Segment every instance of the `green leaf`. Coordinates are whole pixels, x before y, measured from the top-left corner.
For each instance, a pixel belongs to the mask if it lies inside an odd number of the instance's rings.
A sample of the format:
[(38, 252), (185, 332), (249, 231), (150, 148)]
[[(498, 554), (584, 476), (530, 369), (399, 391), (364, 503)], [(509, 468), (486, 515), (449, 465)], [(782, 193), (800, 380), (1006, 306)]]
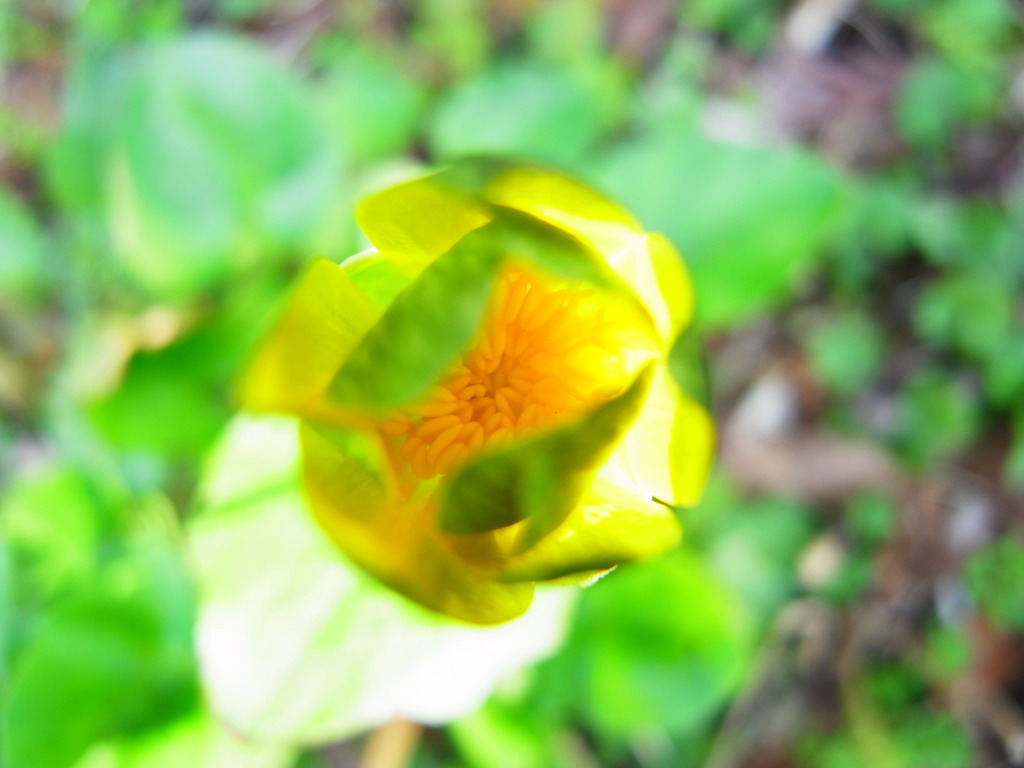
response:
[(797, 591), (797, 581), (794, 564), (813, 534), (810, 511), (801, 504), (785, 498), (766, 498), (746, 502), (733, 494), (732, 489), (726, 488), (710, 494), (707, 503), (696, 513), (708, 515), (712, 528), (699, 540), (699, 531), (695, 532), (695, 544), (707, 552), (707, 563), (719, 579), (735, 593), (754, 617), (767, 622)]
[(887, 496), (870, 492), (863, 492), (853, 497), (846, 508), (845, 517), (847, 527), (857, 543), (867, 547), (876, 547), (883, 543), (893, 531), (897, 516), (894, 500)]
[(128, 606), (108, 605), (94, 601), (72, 606), (55, 614), (41, 630), (38, 638), (26, 651), (15, 671), (5, 709), (4, 725), (8, 734), (7, 755), (11, 764), (44, 768), (70, 765), (98, 737), (104, 736), (121, 721), (129, 719), (140, 693), (139, 682), (147, 673), (147, 662), (155, 641), (153, 629)]
[(529, 42), (530, 57), (555, 69), (580, 87), (599, 110), (599, 124), (603, 130), (617, 125), (626, 117), (632, 94), (633, 74), (621, 57), (608, 50), (605, 41), (604, 8), (587, 0), (559, 0), (540, 5), (526, 20), (525, 34)]
[[(47, 153), (45, 168), (47, 185), (62, 210), (80, 226), (85, 220), (93, 227), (102, 225), (103, 207), (108, 197), (106, 187), (106, 160), (116, 129), (117, 116), (123, 112), (123, 104), (130, 75), (125, 67), (115, 66), (108, 58), (83, 57), (69, 68), (62, 107), (64, 126)], [(104, 101), (95, 97), (102, 92), (107, 97)]]
[(866, 317), (858, 314), (850, 314), (836, 317), (816, 328), (809, 342), (810, 361), (818, 377), (833, 391), (846, 395), (854, 395), (868, 386), (880, 370), (885, 350), (884, 340), (880, 328)]
[(181, 458), (196, 455), (207, 446), (230, 413), (226, 395), (225, 373), (221, 368), (226, 360), (237, 359), (238, 347), (225, 351), (225, 333), (219, 328), (203, 328), (165, 348), (154, 351), (139, 351), (131, 359), (118, 390), (93, 402), (89, 414), (110, 445), (124, 451), (142, 451), (174, 458)]
[(1013, 440), (1011, 449), (1003, 469), (1004, 483), (1016, 489), (1024, 489), (1024, 408), (1019, 408), (1013, 416)]
[(448, 730), (457, 745), (461, 757), (473, 768), (489, 768), (496, 765), (509, 764), (524, 768), (550, 768), (552, 764), (552, 744), (543, 740), (525, 723), (496, 705), (493, 699), (476, 712), (453, 723)]
[(927, 633), (924, 661), (924, 669), (929, 679), (944, 684), (951, 684), (965, 674), (972, 662), (973, 651), (970, 637), (963, 627), (957, 626), (943, 625), (932, 629)]
[(256, 741), (246, 741), (231, 733), (205, 710), (198, 710), (192, 714), (134, 738), (121, 739), (95, 746), (82, 760), (75, 764), (75, 768), (196, 768), (289, 768), (295, 761), (295, 749), (279, 743), (263, 743)]
[(185, 23), (186, 9), (174, 2), (159, 2), (147, 3), (141, 6), (133, 6), (131, 0), (98, 0), (76, 10), (74, 34), (68, 44), (70, 48), (93, 52), (108, 50), (117, 45), (180, 32)]
[(294, 488), (299, 457), (299, 447), (296, 437), (298, 427), (292, 419), (277, 417), (237, 418), (229, 424), (216, 443), (205, 455), (197, 491), (197, 501), (207, 517), (217, 514), (229, 513), (236, 509), (244, 512), (250, 504), (270, 494), (291, 492)]
[(228, 36), (204, 34), (146, 46), (83, 65), (83, 73), (73, 75), (67, 125), (54, 150), (50, 169), (52, 183), (68, 211), (107, 225), (120, 266), (137, 281), (158, 294), (176, 296), (223, 279), (260, 255), (274, 255), (307, 245), (328, 214), (338, 192), (338, 161), (324, 129), (316, 123), (303, 86), (286, 70), (252, 45)]
[(776, 1), (762, 2), (755, 0), (697, 0), (682, 7), (681, 15), (687, 26), (724, 33), (744, 49), (754, 52), (761, 51), (770, 44), (775, 27), (775, 14), (778, 13)]
[(936, 370), (926, 370), (914, 375), (907, 384), (900, 401), (900, 432), (903, 449), (913, 462), (923, 466), (937, 459), (949, 456), (966, 446), (973, 438), (979, 426), (976, 400), (963, 381), (953, 379)]
[(245, 19), (271, 12), (274, 7), (275, 0), (217, 0), (216, 5), (220, 14), (231, 20)]
[(872, 5), (888, 14), (897, 15), (908, 14), (920, 11), (933, 4), (931, 0), (872, 0)]
[(410, 23), (410, 36), (424, 52), (437, 59), (448, 75), (458, 78), (469, 76), (479, 70), (487, 61), (492, 42), (488, 19), (490, 7), (476, 0), (442, 0), (438, 2), (428, 2), (417, 6)]
[(998, 107), (999, 91), (998, 82), (987, 73), (964, 70), (949, 60), (925, 57), (916, 62), (906, 76), (896, 107), (897, 126), (905, 139), (918, 149), (934, 151), (946, 146), (952, 141), (954, 129), (965, 123), (977, 122), (989, 116)]
[(20, 477), (9, 487), (0, 511), (0, 529), (10, 549), (10, 555), (18, 561), (21, 586), (44, 598), (53, 596), (90, 579), (98, 567), (100, 548), (112, 531), (112, 500), (104, 497), (104, 490), (87, 476), (69, 467), (53, 466)]
[(598, 176), (602, 187), (632, 209), (649, 229), (665, 232), (686, 257), (697, 291), (697, 312), (705, 326), (718, 327), (738, 323), (790, 296), (815, 263), (840, 209), (840, 188), (835, 174), (813, 156), (797, 150), (743, 148), (713, 142), (690, 133), (653, 134), (626, 144), (608, 157)]
[(656, 561), (622, 567), (603, 579), (598, 587), (584, 592), (575, 631), (563, 654), (581, 667), (575, 699), (587, 718), (603, 732), (629, 734), (639, 728), (658, 727), (673, 730), (691, 727), (712, 715), (737, 688), (754, 649), (749, 621), (732, 593), (692, 554), (682, 550)]
[(539, 6), (527, 20), (527, 33), (533, 50), (539, 59), (553, 63), (558, 62), (566, 64), (588, 60), (592, 55), (604, 55), (604, 40), (603, 19), (600, 7), (586, 0), (556, 0)]
[(0, 254), (0, 297), (31, 298), (42, 282), (44, 261), (44, 245), (42, 235), (37, 224), (18, 199), (0, 187)]
[(965, 230), (963, 206), (952, 198), (935, 196), (920, 201), (910, 212), (911, 231), (915, 243), (930, 261), (944, 267), (963, 263), (968, 248)]
[(872, 561), (866, 556), (860, 553), (854, 553), (842, 559), (836, 568), (830, 579), (821, 586), (820, 593), (821, 598), (830, 604), (840, 606), (849, 604), (864, 593), (870, 586), (874, 577)]
[(1024, 262), (1018, 257), (1024, 242), (1024, 233), (1018, 225), (1013, 212), (990, 202), (982, 201), (966, 201), (945, 196), (930, 196), (917, 201), (908, 213), (913, 239), (929, 261), (943, 268), (955, 266), (963, 273), (1005, 282), (1009, 285), (1024, 285)]
[(969, 764), (974, 753), (972, 743), (961, 722), (950, 713), (925, 710), (904, 718), (898, 723), (896, 735), (901, 751), (902, 764), (911, 768), (956, 768)]
[(971, 556), (966, 567), (966, 582), (971, 595), (986, 617), (999, 627), (1008, 631), (1024, 631), (1024, 606), (1015, 590), (1006, 588), (1008, 585), (1021, 583), (1024, 578), (1024, 543), (1009, 536), (1005, 536), (996, 542), (978, 551)]
[(350, 43), (331, 63), (328, 77), (319, 89), (319, 101), (328, 118), (344, 140), (344, 149), (349, 156), (361, 162), (392, 156), (406, 150), (419, 127), (427, 96), (424, 86), (406, 75), (396, 63), (384, 57), (370, 46)]
[(901, 257), (907, 247), (911, 229), (912, 209), (917, 200), (919, 182), (910, 169), (899, 169), (892, 172), (850, 179), (848, 201), (841, 215), (841, 221), (832, 246), (830, 269), (835, 293), (858, 300), (875, 283), (877, 273), (885, 261)]
[(510, 62), (482, 74), (449, 91), (442, 99), (428, 128), (428, 139), (433, 155), (442, 160), (481, 154), (525, 157), (564, 166), (578, 163), (595, 142), (599, 130), (600, 110), (587, 93), (564, 75), (528, 64)]
[(992, 78), (992, 86), (997, 84), (995, 76), (1000, 56), (1005, 54), (1008, 44), (1013, 45), (1017, 22), (1011, 7), (1001, 0), (944, 0), (923, 5), (919, 22), (924, 35), (943, 52), (945, 56), (957, 64)]
[(916, 178), (898, 172), (888, 175), (878, 175), (857, 179), (851, 188), (852, 194), (846, 212), (846, 217), (848, 232), (843, 235), (861, 241), (866, 251), (886, 257), (898, 256), (907, 245), (909, 209), (916, 200)]
[(8, 670), (13, 639), (13, 633), (15, 613), (13, 581), (14, 570), (7, 543), (4, 538), (0, 537), (0, 681), (6, 681), (8, 677)]
[(194, 675), (191, 640), (191, 594), (185, 571), (172, 554), (160, 548), (146, 547), (112, 565), (93, 588), (65, 601), (49, 613), (17, 659), (3, 705), (3, 724), (7, 737), (5, 745), (7, 764), (35, 768), (64, 768), (74, 763), (94, 741), (143, 728), (188, 710), (195, 704)]
[[(348, 564), (312, 523), (296, 478), (284, 489), (277, 475), (263, 493), (254, 493), (254, 486), (220, 478), (221, 473), (238, 476), (255, 444), (295, 472), (297, 453), (294, 423), (284, 419), (239, 419), (228, 430), (205, 483), (221, 489), (215, 506), (204, 508), (190, 523), (189, 538), (203, 602), (197, 635), (206, 694), (213, 711), (237, 733), (270, 741), (317, 743), (342, 738), (398, 716), (428, 723), (441, 723), (478, 708), (498, 680), (550, 651), (561, 641), (569, 592), (561, 590), (539, 594), (525, 617), (491, 629), (470, 626), (422, 609)], [(238, 486), (239, 498), (226, 491)]]
[(1002, 407), (1012, 407), (1016, 404), (1024, 401), (1024, 333), (1018, 325), (1001, 343), (993, 347), (984, 363), (983, 373), (986, 396), (995, 405)]
[(527, 550), (561, 523), (579, 500), (593, 474), (614, 448), (639, 411), (653, 374), (653, 366), (648, 366), (622, 394), (598, 406), (578, 420), (545, 434), (484, 455), (462, 467), (451, 479), (442, 498), (439, 524), (442, 529), (455, 533), (475, 533), (497, 529), (524, 520), (528, 521), (517, 543), (519, 552)]
[(1016, 295), (1015, 287), (997, 279), (983, 275), (948, 274), (928, 286), (915, 309), (915, 323), (922, 336), (930, 341), (945, 344), (974, 358), (984, 360), (1000, 349), (1011, 333), (1015, 313)]

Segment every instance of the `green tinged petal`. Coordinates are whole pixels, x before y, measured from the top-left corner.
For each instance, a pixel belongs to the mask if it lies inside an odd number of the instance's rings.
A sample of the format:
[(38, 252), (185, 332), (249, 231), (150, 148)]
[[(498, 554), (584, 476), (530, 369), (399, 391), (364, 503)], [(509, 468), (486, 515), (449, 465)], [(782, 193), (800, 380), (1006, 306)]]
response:
[(370, 250), (347, 258), (340, 266), (363, 292), (381, 308), (389, 306), (400, 292), (409, 286), (411, 279), (390, 259), (374, 250)]
[(639, 415), (620, 441), (606, 466), (602, 468), (602, 474), (651, 498), (679, 506), (691, 506), (698, 501), (710, 466), (714, 441), (712, 424), (705, 410), (681, 392), (665, 366), (658, 366)]
[(637, 220), (623, 208), (589, 188), (567, 176), (551, 169), (536, 165), (507, 164), (495, 167), (488, 181), (484, 196), (491, 202), (527, 212), (577, 235), (598, 251), (609, 244), (621, 246), (643, 232)]
[[(595, 256), (588, 275), (576, 276), (629, 295), (641, 315), (651, 313), (664, 339), (672, 339), (692, 315), (692, 289), (681, 259), (664, 237), (646, 234), (637, 221), (620, 206), (569, 177), (540, 165), (525, 165), (494, 159), (470, 159), (435, 174), (380, 192), (362, 203), (357, 213), (359, 223), (375, 246), (413, 277), (465, 235), (506, 212), (517, 211), (572, 236)], [(542, 258), (538, 264), (563, 277), (574, 277), (562, 272)], [(527, 226), (526, 218), (519, 218), (520, 224)]]
[(478, 330), (505, 254), (492, 224), (471, 233), (430, 264), (408, 288), (398, 296), (337, 372), (329, 386), (329, 396), (335, 402), (349, 406), (384, 407), (410, 403), (422, 396), (473, 338)]
[(677, 337), (669, 353), (668, 360), (669, 371), (682, 392), (692, 400), (710, 410), (711, 397), (708, 371), (705, 363), (702, 342), (696, 328), (691, 325)]
[(528, 551), (507, 561), (500, 570), (501, 579), (512, 580), (549, 581), (576, 574), (591, 574), (608, 570), (619, 564), (658, 555), (676, 545), (680, 538), (679, 524), (669, 508), (599, 478), (587, 491), (580, 503), (558, 527)]
[(383, 310), (364, 293), (345, 270), (325, 259), (314, 261), (301, 278), (274, 325), (242, 377), (238, 390), (238, 399), (243, 407), (255, 411), (300, 413), (307, 410), (320, 399), (339, 366), (381, 315)]
[(354, 457), (346, 440), (367, 441), (367, 436), (330, 434), (305, 422), (300, 431), (304, 460), (303, 473), (308, 496), (317, 521), (339, 548), (358, 565), (392, 588), (419, 603), (446, 615), (478, 624), (495, 624), (510, 620), (524, 613), (532, 601), (533, 585), (526, 583), (506, 584), (493, 580), (454, 556), (439, 540), (433, 528), (430, 497), (401, 503), (384, 489), (385, 480), (368, 462)]
[(643, 248), (636, 248), (622, 254), (613, 265), (616, 270), (631, 287), (638, 293), (655, 317), (666, 340), (672, 340), (689, 325), (693, 317), (694, 297), (693, 287), (680, 254), (665, 236), (655, 233), (645, 235)]
[(700, 499), (714, 458), (715, 432), (710, 403), (710, 387), (700, 337), (692, 325), (681, 333), (670, 352), (668, 365), (672, 378), (679, 390), (674, 426), (676, 435), (671, 444), (673, 484), (676, 494), (675, 502), (681, 506), (694, 506)]
[(385, 189), (363, 200), (356, 211), (357, 222), (372, 244), (412, 278), (450, 249), (471, 231), (488, 223), (492, 217), (489, 207), (481, 201), (445, 183), (441, 173)]
[(377, 435), (366, 431), (319, 425), (303, 422), (300, 434), (304, 451), (304, 471), (309, 479), (316, 479), (316, 493), (341, 502), (338, 508), (347, 517), (364, 520), (373, 520), (385, 513), (393, 504), (393, 487), (386, 464), (386, 452)]
[(654, 318), (663, 339), (672, 339), (689, 321), (692, 315), (693, 291), (681, 257), (664, 236), (646, 233), (631, 215), (616, 204), (565, 175), (539, 166), (511, 166), (495, 172), (483, 194), (490, 202), (526, 213), (570, 233), (603, 257), (618, 276), (643, 302)]
[(579, 419), (557, 429), (484, 455), (468, 463), (448, 481), (442, 495), (439, 524), (443, 531), (464, 534), (493, 530), (526, 520), (514, 548), (522, 553), (561, 524), (578, 503), (594, 475), (638, 413), (653, 372), (653, 366), (648, 364), (622, 394), (598, 406)]
[(631, 323), (655, 340), (658, 334), (655, 321), (646, 305), (623, 277), (601, 255), (590, 248), (576, 234), (557, 227), (536, 217), (511, 210), (498, 210), (499, 220), (505, 224), (505, 246), (509, 253), (524, 257), (551, 274), (564, 279), (589, 283), (604, 290), (609, 305), (614, 305), (631, 318)]
[(573, 238), (546, 224), (514, 212), (498, 213), (493, 221), (471, 232), (433, 261), (408, 288), (398, 295), (381, 318), (346, 359), (328, 387), (328, 397), (338, 405), (373, 410), (408, 404), (425, 395), (479, 331), (498, 273), (512, 256), (528, 261), (557, 277), (591, 283), (608, 291), (610, 304), (619, 302), (644, 330), (649, 324), (649, 314), (609, 268)]
[(672, 449), (672, 483), (676, 494), (675, 501), (679, 506), (688, 507), (696, 505), (702, 497), (714, 456), (715, 440), (714, 424), (708, 410), (684, 395), (680, 400), (675, 417)]

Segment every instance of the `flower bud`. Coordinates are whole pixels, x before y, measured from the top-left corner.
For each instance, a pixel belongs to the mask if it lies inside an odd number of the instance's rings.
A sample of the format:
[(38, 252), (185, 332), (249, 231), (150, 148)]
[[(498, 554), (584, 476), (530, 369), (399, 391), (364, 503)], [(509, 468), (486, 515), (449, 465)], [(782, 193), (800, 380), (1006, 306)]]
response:
[(658, 554), (677, 543), (680, 529), (671, 507), (696, 503), (704, 483), (712, 452), (713, 428), (693, 383), (700, 372), (686, 331), (692, 315), (692, 293), (682, 260), (663, 236), (646, 233), (627, 212), (574, 180), (543, 167), (477, 160), (382, 191), (361, 203), (357, 220), (375, 248), (338, 266), (321, 259), (310, 266), (242, 379), (239, 398), (247, 409), (291, 413), (300, 419), (304, 482), (313, 513), (324, 530), (350, 559), (394, 589), (437, 612), (485, 625), (510, 620), (527, 610), (537, 582), (584, 582), (628, 561)]

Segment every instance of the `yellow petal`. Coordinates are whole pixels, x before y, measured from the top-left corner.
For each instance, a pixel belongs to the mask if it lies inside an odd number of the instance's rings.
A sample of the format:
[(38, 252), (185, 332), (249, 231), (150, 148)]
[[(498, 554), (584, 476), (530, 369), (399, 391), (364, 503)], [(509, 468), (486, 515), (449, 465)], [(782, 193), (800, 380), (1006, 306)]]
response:
[(250, 363), (241, 380), (237, 393), (241, 406), (254, 411), (302, 413), (319, 400), (338, 367), (380, 315), (382, 310), (364, 294), (342, 268), (321, 258), (313, 263), (299, 281), (282, 312)]
[(385, 189), (363, 200), (357, 208), (356, 217), (359, 226), (376, 248), (409, 276), (413, 278), (438, 256), (447, 251), (469, 232), (488, 223), (492, 217), (484, 204), (473, 197), (446, 185), (440, 173)]
[(670, 343), (690, 321), (693, 314), (693, 288), (680, 255), (666, 238), (659, 234), (646, 233), (632, 241), (629, 246), (615, 252), (609, 251), (604, 253), (609, 264), (623, 280), (642, 300), (650, 312), (663, 339)]
[(640, 412), (607, 463), (601, 468), (600, 475), (648, 497), (652, 497), (677, 506), (691, 506), (699, 501), (710, 466), (714, 447), (713, 424), (706, 410), (681, 392), (666, 367), (658, 367)]
[(571, 233), (599, 252), (616, 251), (629, 245), (643, 231), (638, 222), (624, 209), (580, 183), (558, 172), (538, 166), (509, 166), (496, 174), (485, 191), (485, 197), (491, 202), (525, 212)]
[(373, 468), (373, 457), (360, 457), (351, 444), (332, 439), (327, 432), (304, 422), (300, 432), (303, 455), (303, 476), (310, 503), (320, 526), (350, 559), (390, 587), (422, 605), (449, 616), (477, 624), (497, 624), (519, 616), (529, 607), (533, 593), (532, 583), (507, 584), (495, 580), (452, 554), (435, 536), (433, 498), (423, 492), (405, 500), (387, 489), (387, 480)]
[(681, 536), (677, 520), (669, 508), (599, 478), (589, 490), (580, 503), (558, 528), (525, 553), (509, 560), (500, 570), (502, 577), (511, 580), (553, 580), (576, 574), (591, 577), (621, 563), (658, 555), (675, 545)]
[(515, 166), (498, 173), (485, 192), (488, 201), (527, 213), (574, 235), (602, 255), (617, 274), (642, 300), (651, 314), (664, 340), (671, 341), (692, 317), (692, 287), (681, 258), (667, 239), (660, 235), (646, 233), (636, 220), (622, 208), (585, 186), (555, 171), (533, 166)]
[(689, 397), (680, 394), (675, 420), (677, 433), (672, 446), (674, 461), (672, 465), (673, 485), (675, 492), (674, 504), (686, 507), (695, 506), (702, 497), (714, 455), (715, 435), (714, 424), (707, 410)]
[(654, 366), (648, 363), (621, 394), (594, 407), (562, 426), (490, 453), (485, 453), (461, 467), (445, 485), (439, 521), (442, 528), (451, 533), (475, 533), (503, 528), (520, 521), (526, 521), (518, 543), (519, 551), (525, 551), (556, 529), (577, 504), (599, 467), (613, 450), (616, 442), (627, 430), (639, 411), (651, 379)]

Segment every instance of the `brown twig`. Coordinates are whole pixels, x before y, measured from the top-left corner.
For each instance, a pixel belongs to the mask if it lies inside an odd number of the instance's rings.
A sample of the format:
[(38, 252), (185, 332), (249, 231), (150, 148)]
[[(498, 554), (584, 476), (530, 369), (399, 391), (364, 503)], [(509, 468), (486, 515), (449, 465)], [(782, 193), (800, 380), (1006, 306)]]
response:
[(419, 739), (422, 729), (419, 724), (404, 719), (394, 719), (376, 729), (369, 735), (360, 763), (360, 768), (405, 768), (409, 765)]

